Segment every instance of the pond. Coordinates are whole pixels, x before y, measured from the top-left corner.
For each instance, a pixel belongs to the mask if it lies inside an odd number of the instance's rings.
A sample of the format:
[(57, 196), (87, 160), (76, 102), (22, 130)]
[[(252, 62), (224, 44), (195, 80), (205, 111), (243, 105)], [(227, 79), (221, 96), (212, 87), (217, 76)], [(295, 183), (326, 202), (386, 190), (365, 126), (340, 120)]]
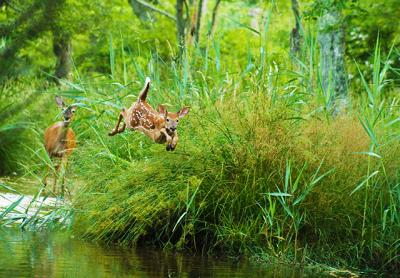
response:
[(128, 249), (115, 246), (104, 246), (73, 238), (70, 234), (61, 232), (25, 232), (12, 228), (0, 228), (0, 277), (227, 277), (231, 278), (240, 277), (320, 277), (318, 273), (305, 273), (300, 269), (284, 265), (267, 266), (259, 263), (244, 261), (235, 261), (219, 258), (194, 256), (175, 252), (165, 252), (149, 248), (134, 248)]

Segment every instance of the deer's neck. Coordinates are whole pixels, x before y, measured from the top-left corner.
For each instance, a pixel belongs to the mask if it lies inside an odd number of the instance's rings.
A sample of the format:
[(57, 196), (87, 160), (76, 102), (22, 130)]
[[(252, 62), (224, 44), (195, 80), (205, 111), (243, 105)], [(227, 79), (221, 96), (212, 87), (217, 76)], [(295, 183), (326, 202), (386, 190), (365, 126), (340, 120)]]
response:
[(61, 127), (59, 133), (59, 140), (62, 141), (66, 138), (67, 131), (69, 127), (69, 123), (71, 122), (67, 121), (64, 121), (61, 123)]
[(67, 129), (69, 127), (70, 121), (63, 121), (62, 123), (62, 127), (63, 129)]

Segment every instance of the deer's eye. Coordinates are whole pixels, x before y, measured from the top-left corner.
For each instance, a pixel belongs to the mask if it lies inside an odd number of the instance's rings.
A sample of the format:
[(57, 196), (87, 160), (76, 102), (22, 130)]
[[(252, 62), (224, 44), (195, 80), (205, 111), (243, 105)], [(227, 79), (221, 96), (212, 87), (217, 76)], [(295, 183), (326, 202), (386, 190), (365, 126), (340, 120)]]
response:
[(169, 122), (171, 120), (168, 119), (165, 121)]
[(180, 120), (176, 120), (177, 124), (179, 121)]

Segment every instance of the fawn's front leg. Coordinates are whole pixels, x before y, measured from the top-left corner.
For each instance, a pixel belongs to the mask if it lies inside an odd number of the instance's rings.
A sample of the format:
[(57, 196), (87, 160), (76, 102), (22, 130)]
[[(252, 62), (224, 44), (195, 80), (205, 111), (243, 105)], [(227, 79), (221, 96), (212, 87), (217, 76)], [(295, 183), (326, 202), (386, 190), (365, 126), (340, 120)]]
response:
[(169, 151), (173, 151), (175, 150), (179, 137), (178, 139), (178, 135), (179, 134), (175, 133), (172, 138), (171, 142), (168, 144), (167, 145), (166, 150)]
[(164, 135), (166, 139), (166, 141), (168, 145), (171, 144), (171, 143), (173, 139), (167, 132), (165, 128), (161, 128), (163, 129), (160, 129), (160, 133), (164, 134)]

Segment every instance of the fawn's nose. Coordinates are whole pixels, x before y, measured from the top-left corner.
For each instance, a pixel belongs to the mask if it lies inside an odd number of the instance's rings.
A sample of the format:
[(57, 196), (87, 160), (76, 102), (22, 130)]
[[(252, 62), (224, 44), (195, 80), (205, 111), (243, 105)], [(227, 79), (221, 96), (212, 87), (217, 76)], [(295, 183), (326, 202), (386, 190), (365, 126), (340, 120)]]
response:
[(171, 127), (170, 129), (171, 131), (175, 131), (176, 129), (176, 127)]

